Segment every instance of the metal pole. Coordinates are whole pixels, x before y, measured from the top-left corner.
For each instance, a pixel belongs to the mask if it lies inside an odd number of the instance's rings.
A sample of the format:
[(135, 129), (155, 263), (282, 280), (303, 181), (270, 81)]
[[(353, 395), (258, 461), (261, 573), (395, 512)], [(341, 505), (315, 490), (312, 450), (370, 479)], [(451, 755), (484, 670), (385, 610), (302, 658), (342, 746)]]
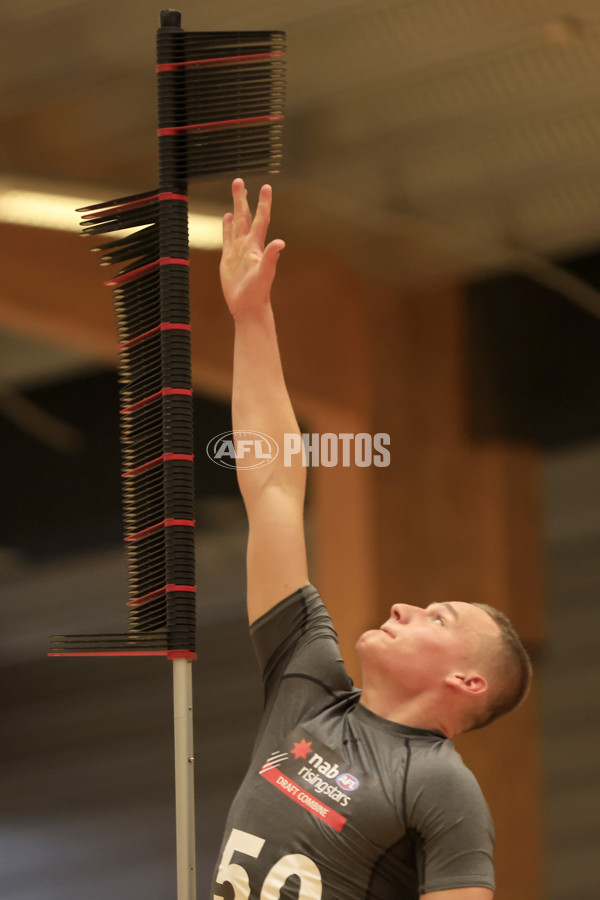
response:
[(192, 690), (192, 662), (187, 659), (173, 659), (174, 712), (175, 766), (176, 826), (177, 862), (177, 900), (196, 900), (195, 824), (194, 797), (193, 717)]

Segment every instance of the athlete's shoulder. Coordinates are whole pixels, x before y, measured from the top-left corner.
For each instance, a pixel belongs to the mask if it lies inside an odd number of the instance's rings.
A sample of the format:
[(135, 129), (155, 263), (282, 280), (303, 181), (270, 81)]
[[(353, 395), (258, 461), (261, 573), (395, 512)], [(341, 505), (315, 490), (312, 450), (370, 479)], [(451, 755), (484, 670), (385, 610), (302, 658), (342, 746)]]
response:
[(318, 591), (312, 584), (308, 583), (287, 595), (256, 619), (250, 623), (250, 633), (254, 634), (262, 628), (275, 620), (288, 619), (296, 624), (301, 622), (305, 623), (307, 619), (320, 613), (328, 614)]
[[(327, 610), (316, 588), (308, 583), (287, 596), (251, 624), (250, 635), (258, 651), (263, 643), (272, 651), (283, 643), (287, 648), (304, 646), (318, 638), (332, 639), (337, 644), (337, 634)], [(259, 651), (259, 658), (265, 654)]]
[(412, 745), (407, 782), (409, 792), (415, 801), (424, 796), (445, 796), (456, 801), (485, 803), (482, 791), (474, 774), (464, 762), (450, 739), (440, 739), (439, 741), (423, 742), (416, 742)]

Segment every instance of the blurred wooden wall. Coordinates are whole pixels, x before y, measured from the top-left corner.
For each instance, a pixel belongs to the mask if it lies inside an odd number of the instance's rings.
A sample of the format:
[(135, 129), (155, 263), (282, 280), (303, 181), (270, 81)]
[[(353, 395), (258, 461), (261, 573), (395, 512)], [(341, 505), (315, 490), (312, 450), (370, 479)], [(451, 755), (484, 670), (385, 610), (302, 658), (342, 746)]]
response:
[[(464, 304), (460, 289), (455, 285), (428, 295), (398, 296), (387, 287), (364, 281), (337, 260), (317, 250), (287, 248), (281, 258), (274, 303), (287, 382), (298, 417), (312, 433), (389, 433), (391, 460), (389, 468), (323, 467), (312, 469), (311, 575), (333, 614), (349, 669), (358, 678), (352, 645), (363, 629), (382, 623), (392, 602), (475, 601), (490, 603), (506, 612), (527, 644), (535, 650), (543, 640), (540, 546), (539, 458), (533, 449), (498, 444), (477, 445), (467, 435)], [(109, 291), (85, 244), (71, 235), (3, 225), (0, 229), (0, 323), (62, 343), (87, 347), (101, 359), (117, 359)], [(518, 712), (487, 729), (459, 739), (458, 747), (476, 774), (492, 808), (497, 832), (497, 900), (542, 900), (541, 785), (538, 711), (535, 694)], [(233, 328), (218, 286), (218, 254), (194, 251), (192, 266), (193, 350), (195, 384), (199, 390), (225, 399), (230, 392)]]

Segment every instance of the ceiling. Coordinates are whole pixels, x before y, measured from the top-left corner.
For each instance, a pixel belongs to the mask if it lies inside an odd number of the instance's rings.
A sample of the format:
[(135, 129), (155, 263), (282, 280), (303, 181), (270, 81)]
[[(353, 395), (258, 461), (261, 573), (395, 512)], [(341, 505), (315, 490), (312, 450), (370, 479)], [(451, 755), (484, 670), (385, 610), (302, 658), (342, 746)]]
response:
[[(284, 171), (277, 184), (275, 228), (289, 240), (333, 246), (369, 273), (399, 284), (476, 274), (515, 260), (515, 246), (543, 255), (569, 255), (598, 245), (600, 233), (600, 3), (584, 0), (304, 0), (300, 3), (289, 0), (206, 0), (182, 5), (184, 27), (188, 30), (282, 28), (288, 33), (288, 99)], [(156, 180), (154, 38), (160, 4), (146, 0), (3, 0), (0, 12), (0, 167), (4, 175), (108, 197), (153, 187)], [(196, 204), (222, 206), (228, 193), (224, 184), (193, 189)]]

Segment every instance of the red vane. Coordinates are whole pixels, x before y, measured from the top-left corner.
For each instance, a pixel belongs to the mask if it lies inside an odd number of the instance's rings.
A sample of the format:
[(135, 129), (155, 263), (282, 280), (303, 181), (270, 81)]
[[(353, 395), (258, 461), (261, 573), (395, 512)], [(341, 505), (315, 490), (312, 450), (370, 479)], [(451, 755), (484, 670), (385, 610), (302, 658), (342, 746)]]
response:
[(147, 462), (135, 468), (122, 473), (122, 478), (134, 477), (139, 474), (159, 464), (164, 461), (185, 461), (194, 462), (194, 454), (184, 454), (166, 453), (161, 456)]
[(137, 278), (146, 273), (159, 267), (159, 260), (138, 268), (122, 275), (114, 278), (103, 283), (106, 286), (114, 286), (126, 283)]
[(156, 326), (156, 327), (128, 341), (121, 343), (118, 348), (120, 352), (121, 351), (135, 345), (140, 342), (160, 332), (160, 326)]
[(282, 58), (286, 55), (280, 51), (275, 51), (270, 53), (252, 54), (241, 56), (221, 57), (208, 59), (194, 60), (175, 63), (166, 63), (156, 65), (156, 72), (174, 71), (178, 69), (190, 67), (205, 67), (218, 66), (236, 62), (251, 62), (278, 58)]
[(134, 338), (120, 344), (119, 349), (120, 351), (136, 345), (138, 343), (162, 331), (174, 330), (191, 331), (191, 325), (183, 323), (173, 323), (165, 322), (146, 332)]
[(178, 194), (170, 192), (160, 192), (158, 196), (159, 201), (170, 200), (177, 200), (187, 202), (189, 199), (187, 195), (182, 194)]
[(171, 660), (180, 659), (180, 658), (192, 660), (196, 660), (198, 655), (194, 652), (186, 650), (171, 650), (167, 652), (167, 657)]
[(126, 273), (104, 282), (104, 286), (115, 286), (127, 283), (156, 268), (163, 265), (178, 265), (189, 266), (189, 259), (182, 259), (166, 257)]
[(197, 590), (195, 585), (185, 585), (167, 584), (166, 586), (129, 601), (126, 605), (129, 607), (135, 607), (143, 605), (153, 600), (170, 592), (186, 592), (193, 593)]
[(258, 124), (284, 120), (284, 115), (271, 115), (269, 116), (262, 116), (228, 120), (174, 127), (158, 129), (158, 136), (174, 135), (193, 130), (205, 130), (239, 126), (248, 126)]
[(121, 415), (130, 413), (136, 411), (146, 405), (164, 396), (177, 395), (192, 396), (192, 389), (187, 389), (165, 388), (160, 391), (141, 400), (136, 403), (121, 409)]
[(178, 519), (168, 518), (158, 523), (124, 538), (125, 542), (131, 542), (139, 540), (166, 527), (173, 526), (178, 526), (195, 527), (195, 520)]

